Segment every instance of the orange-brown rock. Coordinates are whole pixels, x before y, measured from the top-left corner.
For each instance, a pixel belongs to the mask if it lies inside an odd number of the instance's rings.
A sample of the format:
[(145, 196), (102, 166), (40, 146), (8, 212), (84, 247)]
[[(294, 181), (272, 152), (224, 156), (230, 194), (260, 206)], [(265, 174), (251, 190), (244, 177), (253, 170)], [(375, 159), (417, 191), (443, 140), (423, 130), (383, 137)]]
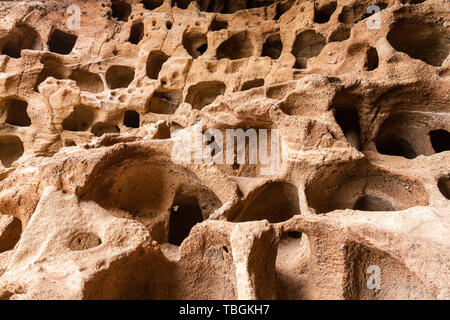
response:
[[(147, 0), (61, 1), (0, 1), (0, 299), (450, 299), (450, 6), (446, 0), (318, 0)], [(228, 147), (227, 133), (242, 129), (244, 148)], [(267, 145), (269, 162), (264, 162), (263, 145)], [(189, 144), (196, 131), (201, 138)]]

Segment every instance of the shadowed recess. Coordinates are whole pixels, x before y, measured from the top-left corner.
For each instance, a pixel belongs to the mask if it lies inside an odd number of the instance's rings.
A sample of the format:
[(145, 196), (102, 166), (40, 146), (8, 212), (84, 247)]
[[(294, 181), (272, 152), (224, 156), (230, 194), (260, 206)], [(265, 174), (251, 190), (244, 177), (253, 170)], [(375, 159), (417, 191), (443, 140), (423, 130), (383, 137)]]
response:
[(267, 56), (275, 60), (279, 58), (281, 54), (283, 49), (283, 45), (281, 41), (280, 35), (279, 33), (268, 36), (263, 46), (262, 55), (262, 57)]
[[(8, 219), (8, 222), (6, 228), (2, 228), (0, 235), (0, 254), (6, 251), (12, 250), (20, 239), (22, 231), (22, 225), (21, 220), (15, 217), (9, 216), (0, 216), (0, 219)], [(0, 273), (1, 275), (1, 270)]]
[(4, 167), (11, 167), (13, 163), (17, 160), (23, 155), (24, 151), (24, 147), (22, 142), (18, 136), (14, 135), (5, 135), (0, 137), (0, 160)]
[(274, 18), (274, 20), (279, 20), (284, 13), (285, 13), (294, 5), (295, 1), (296, 0), (283, 0), (285, 1), (281, 1), (277, 2), (276, 9), (276, 14)]
[(406, 53), (412, 58), (421, 60), (435, 67), (441, 66), (448, 55), (450, 51), (450, 41), (447, 40), (450, 38), (450, 30), (442, 25), (440, 24), (429, 23), (408, 21), (407, 19), (401, 19), (396, 21), (387, 35), (387, 39), (392, 46), (398, 51)]
[(353, 163), (350, 168), (339, 167), (323, 169), (325, 172), (317, 172), (316, 177), (306, 185), (305, 192), (309, 207), (313, 208), (317, 213), (325, 213), (338, 210), (352, 209), (366, 211), (383, 211), (404, 210), (416, 206), (424, 206), (428, 205), (429, 197), (423, 186), (416, 180), (409, 179), (405, 177), (392, 174), (373, 167), (364, 160)]
[(38, 33), (31, 27), (25, 24), (19, 23), (11, 30), (10, 30), (6, 37), (0, 40), (1, 54), (7, 55), (12, 58), (20, 58), (22, 50), (42, 50), (43, 46), (42, 41)]
[(53, 29), (48, 42), (49, 50), (53, 52), (65, 55), (69, 54), (72, 50), (77, 40), (77, 36), (57, 29)]
[(330, 20), (331, 15), (333, 14), (336, 9), (337, 5), (337, 1), (332, 1), (327, 3), (320, 6), (315, 6), (314, 15), (314, 22), (317, 23), (321, 24), (326, 23)]
[(77, 85), (80, 89), (80, 90), (89, 92), (94, 93), (98, 93), (104, 91), (104, 85), (101, 78), (98, 74), (83, 70), (77, 69), (73, 70), (70, 76), (70, 79), (76, 81)]
[(164, 2), (164, 0), (142, 0), (141, 2), (144, 6), (145, 9), (149, 10), (153, 10), (161, 6)]
[(437, 130), (430, 131), (429, 136), (430, 134), (430, 139), (433, 148), (436, 153), (442, 152), (450, 150), (450, 134), (447, 130), (439, 129)]
[(283, 182), (274, 182), (263, 185), (248, 195), (247, 199), (230, 216), (232, 221), (237, 222), (254, 221), (267, 219), (270, 223), (276, 223), (286, 221), (295, 215), (300, 214), (298, 191), (297, 187), (291, 183)]
[(18, 126), (26, 127), (31, 125), (31, 120), (28, 115), (27, 110), (28, 103), (25, 101), (19, 99), (9, 98), (0, 106), (0, 111), (5, 109), (6, 113), (6, 117), (5, 122), (11, 125)]
[(128, 17), (130, 16), (131, 12), (131, 6), (128, 4), (124, 2), (115, 0), (112, 0), (111, 5), (112, 13), (112, 17), (117, 20), (120, 21), (128, 21)]
[(112, 66), (108, 68), (108, 69), (105, 75), (106, 80), (107, 84), (110, 89), (124, 88), (128, 87), (134, 78), (135, 72), (134, 68), (126, 66)]
[(215, 17), (212, 21), (210, 26), (210, 30), (213, 31), (218, 31), (223, 29), (227, 29), (228, 27), (228, 22), (224, 20), (221, 20), (217, 17)]
[(51, 57), (46, 57), (41, 59), (41, 61), (44, 65), (41, 71), (38, 75), (34, 86), (34, 90), (38, 93), (38, 88), (40, 84), (50, 77), (61, 80), (62, 79), (67, 79), (71, 73), (70, 69), (66, 68), (61, 60), (57, 58)]
[(392, 135), (385, 135), (381, 137), (378, 137), (375, 141), (376, 147), (378, 152), (382, 154), (394, 156), (400, 156), (404, 157), (408, 159), (413, 159), (417, 157), (417, 153), (416, 152), (411, 145), (406, 139)]
[[(378, 152), (382, 154), (394, 156), (401, 156), (410, 159), (415, 159), (420, 152), (415, 149), (421, 146), (417, 144), (417, 134), (414, 130), (414, 126), (408, 122), (408, 119), (405, 114), (399, 113), (391, 114), (382, 124), (374, 141)], [(408, 127), (404, 125), (408, 123)]]
[(331, 42), (339, 42), (347, 40), (350, 37), (351, 33), (351, 28), (347, 26), (340, 24), (331, 34), (329, 37), (328, 41)]
[(359, 117), (358, 112), (356, 107), (343, 105), (334, 105), (335, 113), (335, 117), (336, 121), (341, 128), (348, 142), (354, 147), (359, 150), (361, 145), (361, 138), (360, 140), (361, 133)]
[(205, 81), (192, 86), (188, 89), (188, 93), (185, 100), (186, 102), (191, 104), (194, 109), (200, 110), (207, 105), (211, 103), (215, 100), (217, 96), (225, 94), (226, 86), (223, 82), (217, 81)]
[(133, 128), (139, 128), (140, 126), (140, 114), (133, 110), (127, 110), (124, 115), (124, 118), (123, 123), (126, 127)]
[(171, 92), (155, 92), (149, 101), (147, 105), (147, 111), (158, 114), (174, 114), (182, 100), (182, 92), (176, 91)]
[(395, 210), (391, 203), (387, 200), (377, 196), (367, 195), (363, 196), (357, 200), (353, 209), (355, 210), (366, 211), (395, 211)]
[(170, 58), (164, 52), (157, 50), (150, 52), (146, 64), (146, 72), (147, 76), (151, 79), (158, 79), (160, 71), (161, 71), (163, 64)]
[(144, 35), (144, 26), (143, 22), (134, 22), (130, 30), (129, 42), (136, 45), (141, 41)]
[(190, 55), (195, 59), (199, 57), (204, 53), (205, 53), (208, 47), (207, 40), (207, 38), (205, 34), (195, 31), (188, 31), (183, 33), (183, 37), (182, 42), (183, 46), (189, 54)]
[(110, 133), (119, 133), (120, 131), (119, 127), (118, 126), (113, 124), (114, 123), (106, 122), (96, 122), (92, 127), (91, 131), (96, 137), (100, 137), (105, 134)]
[(440, 191), (444, 196), (445, 197), (450, 200), (450, 177), (446, 176), (448, 177), (443, 177), (438, 180), (438, 187)]
[(93, 109), (87, 106), (81, 105), (75, 107), (73, 112), (63, 121), (62, 126), (64, 130), (73, 131), (84, 131), (88, 130), (92, 123), (95, 117), (95, 113)]
[(364, 66), (364, 70), (367, 71), (372, 71), (378, 68), (379, 60), (377, 50), (373, 47), (369, 47), (366, 52)]
[(198, 223), (202, 222), (203, 220), (202, 212), (199, 206), (197, 199), (193, 197), (184, 197), (186, 198), (176, 199), (172, 206), (170, 210), (168, 243), (179, 246), (185, 238), (187, 238), (192, 228)]
[(306, 30), (297, 35), (293, 46), (292, 53), (296, 58), (296, 61), (293, 68), (302, 69), (306, 68), (308, 59), (319, 55), (325, 45), (326, 41), (324, 36), (320, 34), (313, 30)]
[(221, 44), (217, 49), (216, 54), (218, 60), (227, 58), (231, 60), (243, 59), (252, 56), (254, 48), (252, 43), (248, 36), (247, 32), (245, 31), (239, 33), (232, 36)]
[(258, 87), (263, 87), (265, 82), (264, 79), (255, 79), (253, 80), (249, 80), (245, 82), (244, 83), (242, 86), (241, 91), (245, 91)]

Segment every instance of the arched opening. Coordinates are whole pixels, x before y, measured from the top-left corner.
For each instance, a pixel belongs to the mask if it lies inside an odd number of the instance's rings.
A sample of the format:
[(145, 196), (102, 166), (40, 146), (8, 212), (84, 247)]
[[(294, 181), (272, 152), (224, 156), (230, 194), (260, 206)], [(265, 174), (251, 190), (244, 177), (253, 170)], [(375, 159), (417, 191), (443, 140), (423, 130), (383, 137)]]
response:
[(366, 52), (366, 54), (364, 64), (364, 70), (367, 71), (372, 71), (378, 68), (379, 60), (377, 50), (373, 47), (369, 47)]
[(143, 3), (145, 9), (149, 10), (153, 10), (161, 6), (164, 2), (164, 0), (142, 0), (141, 3)]
[(146, 64), (146, 72), (147, 76), (151, 79), (157, 79), (159, 78), (159, 74), (161, 70), (163, 65), (169, 58), (164, 52), (157, 50), (150, 52)]
[(271, 58), (275, 60), (279, 58), (281, 54), (283, 49), (283, 45), (281, 41), (280, 34), (278, 33), (269, 36), (263, 45), (262, 56), (266, 56)]
[(248, 37), (248, 35), (246, 31), (238, 33), (232, 36), (221, 44), (217, 49), (216, 55), (218, 59), (226, 59), (234, 60), (246, 58), (252, 56), (254, 50), (253, 45), (251, 41)]
[(345, 25), (341, 24), (340, 23), (334, 31), (333, 31), (329, 37), (328, 41), (331, 42), (341, 42), (347, 40), (351, 35), (351, 28)]
[(422, 185), (417, 180), (407, 179), (406, 177), (395, 175), (372, 166), (366, 159), (352, 163), (350, 168), (338, 164), (332, 167), (325, 168), (321, 171), (317, 172), (315, 177), (311, 181), (306, 184), (305, 192), (309, 207), (313, 208), (317, 214), (331, 212), (335, 210), (343, 210), (347, 209), (369, 211), (383, 211), (404, 210), (411, 207), (428, 205), (429, 201), (429, 196)]
[(129, 42), (136, 45), (143, 39), (144, 33), (144, 26), (143, 22), (134, 22), (132, 26), (130, 31)]
[(223, 95), (226, 89), (226, 85), (222, 82), (218, 81), (208, 81), (202, 82), (196, 84), (192, 86), (188, 89), (188, 93), (185, 100), (186, 102), (191, 104), (194, 109), (200, 110), (207, 105), (211, 103), (215, 100), (218, 95)]
[(338, 105), (334, 107), (335, 111), (335, 117), (336, 121), (340, 127), (344, 134), (348, 142), (354, 147), (359, 150), (361, 146), (361, 138), (360, 140), (361, 133), (359, 117), (357, 109), (352, 106)]
[(104, 86), (102, 80), (98, 74), (83, 70), (77, 69), (73, 70), (70, 76), (70, 79), (76, 81), (77, 85), (80, 89), (80, 90), (89, 92), (94, 93), (98, 93), (104, 91)]
[(274, 18), (274, 20), (279, 20), (283, 14), (287, 12), (292, 7), (295, 2), (295, 0), (284, 0), (286, 1), (281, 1), (277, 2), (276, 10), (276, 14)]
[[(356, 242), (348, 242), (345, 246), (345, 257), (343, 285), (344, 291), (342, 292), (345, 299), (350, 300), (390, 300), (394, 299), (407, 300), (424, 300), (433, 299), (433, 296), (424, 285), (422, 281), (401, 262), (392, 256), (385, 252)], [(379, 289), (370, 288), (368, 285), (371, 281), (371, 275), (379, 274), (381, 284)], [(375, 267), (378, 269), (369, 269)]]
[(113, 0), (112, 0), (111, 5), (112, 13), (112, 17), (117, 20), (122, 21), (128, 21), (128, 18), (131, 13), (131, 6), (128, 4), (121, 1)]
[(448, 131), (441, 129), (437, 129), (439, 130), (434, 130), (429, 132), (430, 138), (431, 143), (433, 148), (436, 153), (442, 152), (450, 150), (450, 134)]
[(203, 220), (202, 212), (199, 206), (197, 199), (194, 197), (184, 197), (186, 198), (176, 199), (173, 204), (170, 210), (169, 224), (169, 228), (168, 243), (179, 246), (189, 234), (192, 228), (198, 223), (202, 222)]
[(12, 166), (12, 164), (22, 156), (24, 152), (24, 147), (22, 142), (18, 136), (12, 135), (6, 135), (4, 136), (0, 136), (0, 161), (3, 166), (7, 168)]
[(6, 100), (5, 104), (6, 110), (6, 117), (5, 122), (11, 125), (18, 126), (26, 127), (31, 125), (31, 120), (27, 113), (27, 106), (28, 106), (27, 102), (20, 100), (11, 98)]
[(77, 36), (57, 29), (53, 29), (48, 42), (49, 50), (56, 53), (60, 54), (65, 55), (69, 54), (72, 50), (77, 40)]
[(421, 145), (426, 142), (424, 138), (421, 143), (422, 130), (418, 130), (415, 128), (421, 128), (416, 125), (418, 120), (414, 118), (410, 118), (408, 113), (400, 112), (390, 114), (383, 122), (379, 129), (376, 137), (374, 140), (377, 151), (382, 154), (394, 156), (401, 156), (409, 159), (413, 159), (424, 152), (421, 148)]
[(296, 61), (293, 68), (302, 69), (307, 68), (307, 62), (309, 58), (314, 57), (319, 55), (326, 43), (325, 37), (313, 30), (306, 30), (297, 35), (293, 47), (292, 53), (296, 57)]
[(158, 114), (174, 114), (182, 100), (182, 92), (175, 91), (173, 92), (155, 92), (149, 101), (147, 107), (147, 111)]
[(4, 215), (0, 215), (0, 254), (6, 251), (12, 250), (20, 239), (22, 231), (22, 224), (19, 218), (11, 216)]
[(1, 46), (1, 54), (7, 55), (12, 58), (20, 58), (22, 50), (42, 50), (43, 47), (41, 39), (38, 33), (32, 28), (27, 25), (23, 24), (17, 24), (0, 43), (4, 43)]
[(267, 219), (271, 223), (276, 223), (285, 221), (291, 218), (292, 216), (300, 214), (298, 191), (297, 187), (291, 183), (283, 182), (274, 182), (262, 186), (248, 196), (244, 204), (235, 211), (231, 216), (232, 221), (238, 222), (255, 221)]
[(333, 14), (336, 9), (337, 5), (337, 1), (332, 1), (320, 6), (315, 6), (314, 15), (314, 22), (317, 23), (321, 24), (326, 23), (330, 20), (331, 15)]
[(412, 58), (421, 60), (433, 66), (437, 67), (441, 66), (444, 61), (447, 57), (450, 51), (450, 43), (448, 40), (450, 37), (450, 31), (444, 26), (439, 24), (420, 22), (410, 21), (406, 19), (397, 20), (387, 35), (387, 39), (392, 46), (398, 51), (406, 53)]
[(94, 110), (87, 106), (81, 105), (75, 107), (73, 112), (63, 121), (62, 126), (64, 130), (73, 131), (84, 131), (88, 130), (94, 120), (95, 114)]
[(206, 35), (195, 31), (190, 31), (188, 32), (184, 32), (182, 42), (183, 46), (189, 54), (190, 55), (195, 59), (199, 57), (204, 53), (205, 53), (208, 47), (207, 43), (207, 39)]
[(210, 30), (213, 31), (218, 31), (223, 29), (227, 29), (228, 27), (228, 22), (224, 20), (220, 20), (219, 18), (215, 17), (212, 21), (210, 26)]
[(139, 128), (140, 126), (140, 114), (133, 110), (127, 110), (124, 115), (124, 118), (123, 123), (126, 127), (133, 128)]
[(135, 72), (134, 68), (126, 66), (112, 66), (108, 68), (108, 69), (105, 75), (106, 80), (107, 84), (110, 89), (127, 88), (134, 79)]
[(413, 159), (417, 157), (417, 153), (411, 145), (406, 139), (392, 135), (384, 135), (376, 138), (375, 142), (376, 146), (378, 152), (382, 154), (394, 156), (400, 156), (404, 157), (408, 159)]

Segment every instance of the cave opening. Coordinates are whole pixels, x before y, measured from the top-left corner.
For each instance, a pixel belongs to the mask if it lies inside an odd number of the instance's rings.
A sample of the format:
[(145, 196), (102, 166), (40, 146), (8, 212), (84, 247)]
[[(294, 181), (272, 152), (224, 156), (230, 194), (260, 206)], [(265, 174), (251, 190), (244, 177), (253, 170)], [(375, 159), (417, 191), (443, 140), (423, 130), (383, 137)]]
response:
[(335, 117), (336, 121), (341, 128), (348, 142), (357, 149), (359, 150), (361, 145), (361, 138), (360, 140), (361, 133), (360, 122), (357, 108), (352, 106), (335, 106)]
[(317, 23), (321, 24), (326, 23), (330, 20), (331, 15), (333, 14), (336, 9), (337, 5), (337, 1), (333, 1), (319, 7), (315, 7), (314, 14), (314, 22)]
[(386, 199), (377, 196), (369, 195), (365, 195), (361, 197), (360, 197), (356, 202), (353, 209), (355, 210), (366, 211), (396, 211), (391, 203), (391, 202)]
[(442, 152), (450, 150), (450, 133), (447, 131), (442, 129), (438, 129), (438, 130), (429, 131), (430, 139), (433, 148), (436, 153)]
[(123, 123), (126, 127), (133, 128), (139, 128), (140, 126), (140, 117), (139, 113), (133, 110), (127, 110), (124, 115), (124, 118)]
[(412, 146), (408, 141), (402, 138), (391, 135), (384, 135), (386, 136), (379, 137), (375, 140), (375, 144), (378, 152), (385, 155), (397, 156), (401, 156), (409, 159), (413, 159), (417, 157), (417, 153)]
[(24, 101), (16, 99), (11, 99), (7, 102), (6, 119), (6, 123), (16, 126), (26, 127), (31, 125), (31, 120), (27, 113), (27, 109), (28, 103)]
[(117, 20), (120, 21), (128, 21), (128, 17), (130, 16), (131, 12), (131, 6), (128, 4), (121, 1), (113, 0), (112, 1), (111, 5), (112, 13), (112, 17)]
[(70, 53), (75, 45), (78, 37), (75, 35), (56, 29), (54, 29), (51, 34), (48, 42), (49, 50), (52, 52), (64, 55), (66, 55)]
[(137, 22), (133, 24), (130, 31), (129, 42), (136, 45), (141, 41), (144, 35), (144, 26), (143, 22)]
[(188, 237), (191, 230), (196, 224), (203, 221), (203, 217), (202, 212), (199, 206), (198, 201), (195, 197), (186, 197), (175, 201), (170, 211), (169, 224), (169, 228), (168, 243), (175, 245), (180, 246), (183, 241)]

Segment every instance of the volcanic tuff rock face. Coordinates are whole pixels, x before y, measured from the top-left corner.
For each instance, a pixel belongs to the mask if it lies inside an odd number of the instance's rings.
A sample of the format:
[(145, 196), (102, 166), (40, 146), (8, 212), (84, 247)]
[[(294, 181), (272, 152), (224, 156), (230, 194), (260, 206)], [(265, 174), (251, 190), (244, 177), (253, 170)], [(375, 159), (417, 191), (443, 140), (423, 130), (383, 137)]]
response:
[[(369, 299), (450, 299), (450, 20), (450, 4), (443, 0), (316, 1), (294, 0), (132, 0), (84, 1), (1, 1), (0, 5), (0, 299)], [(196, 129), (213, 139), (199, 140), (202, 151), (228, 129), (254, 129), (260, 138), (266, 128), (273, 170), (266, 170), (264, 162), (238, 162), (238, 150), (231, 149), (232, 163), (177, 162), (172, 149)], [(377, 5), (381, 12), (371, 16), (370, 5)]]

